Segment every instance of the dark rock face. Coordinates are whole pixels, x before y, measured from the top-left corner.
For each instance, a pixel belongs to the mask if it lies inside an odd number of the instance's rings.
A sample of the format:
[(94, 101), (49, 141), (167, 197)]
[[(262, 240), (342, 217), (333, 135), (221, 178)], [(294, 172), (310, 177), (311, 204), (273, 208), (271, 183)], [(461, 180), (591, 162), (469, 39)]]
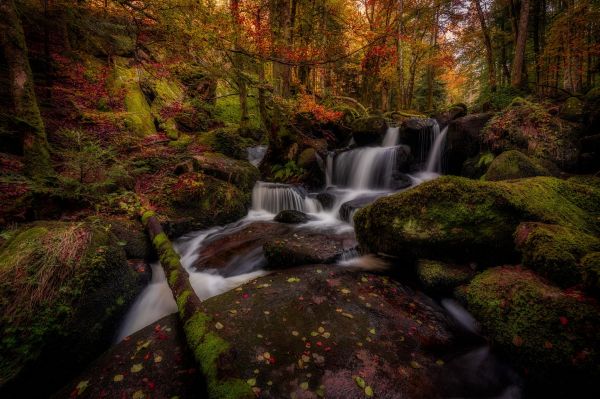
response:
[[(110, 233), (110, 224), (97, 220), (90, 222), (69, 223), (63, 222), (40, 222), (22, 227), (0, 248), (0, 267), (4, 288), (0, 287), (0, 315), (0, 334), (3, 338), (0, 344), (0, 396), (5, 397), (44, 397), (63, 383), (88, 362), (109, 346), (121, 319), (133, 300), (142, 289), (148, 277), (146, 266), (129, 267), (125, 252), (115, 236)], [(24, 274), (31, 276), (13, 281), (13, 277)]]
[(499, 349), (527, 374), (528, 383), (540, 391), (540, 397), (597, 397), (600, 393), (597, 382), (600, 377), (599, 361), (600, 333), (597, 327), (600, 323), (600, 311), (597, 305), (577, 292), (569, 293), (549, 284), (530, 270), (517, 267), (497, 267), (486, 271), (477, 276), (466, 286), (458, 289), (458, 294), (466, 304), (468, 309), (481, 324), (485, 332)]
[(361, 146), (364, 145), (373, 144), (379, 142), (385, 134), (388, 126), (385, 118), (378, 116), (369, 116), (371, 117), (356, 119), (352, 125), (352, 131), (353, 137), (357, 145)]
[(282, 398), (291, 394), (303, 398), (318, 397), (356, 399), (372, 396), (386, 398), (428, 398), (442, 396), (468, 396), (464, 385), (462, 391), (442, 382), (455, 369), (444, 367), (443, 359), (455, 337), (453, 326), (432, 300), (386, 277), (339, 268), (327, 268), (317, 265), (281, 271), (259, 278), (236, 289), (202, 302), (204, 312), (211, 317), (205, 323), (207, 334), (218, 335), (219, 341), (230, 347), (228, 362), (211, 362), (211, 356), (206, 357), (208, 367), (216, 367), (215, 373), (227, 373), (251, 386), (255, 394), (263, 398)]
[(454, 104), (447, 110), (438, 114), (433, 118), (437, 120), (439, 125), (443, 127), (447, 125), (452, 121), (458, 118), (463, 117), (467, 115), (467, 106), (464, 104)]
[(319, 263), (320, 264), (332, 263), (339, 259), (344, 252), (357, 246), (353, 233), (333, 235), (308, 232), (297, 231), (283, 236), (271, 239), (263, 245), (264, 254), (270, 268), (277, 268)]
[(295, 210), (284, 210), (275, 215), (274, 221), (281, 223), (294, 224), (306, 223), (312, 218), (303, 212)]
[(234, 231), (228, 230), (227, 234), (216, 234), (207, 241), (200, 249), (199, 256), (194, 265), (198, 270), (211, 269), (220, 269), (223, 274), (228, 274), (238, 267), (236, 260), (255, 252), (259, 255), (262, 253), (262, 247), (264, 243), (271, 239), (288, 233), (291, 229), (288, 225), (280, 223), (262, 222), (256, 222), (247, 225), (243, 225)]
[(333, 206), (335, 202), (335, 196), (331, 193), (327, 192), (323, 192), (318, 194), (317, 194), (316, 198), (321, 204), (324, 210), (330, 210)]
[(459, 118), (450, 122), (446, 140), (446, 167), (449, 174), (459, 175), (464, 163), (467, 159), (475, 156), (480, 152), (482, 141), (482, 131), (487, 122), (492, 118), (493, 113), (483, 113), (481, 114), (474, 114)]
[(581, 173), (594, 173), (600, 170), (600, 134), (596, 134), (590, 136), (582, 137), (580, 140), (581, 153), (579, 159), (579, 164), (578, 168)]
[(368, 205), (374, 201), (382, 195), (376, 195), (370, 194), (368, 195), (364, 195), (354, 199), (355, 200), (348, 201), (342, 204), (339, 211), (339, 215), (340, 219), (348, 223), (352, 223), (352, 218), (355, 212), (359, 209), (364, 207)]
[(53, 399), (82, 398), (113, 398), (142, 396), (146, 397), (167, 398), (178, 397), (182, 399), (205, 397), (201, 374), (187, 350), (187, 346), (177, 314), (165, 317), (137, 332), (127, 339), (112, 347), (92, 363), (72, 381), (52, 396)]

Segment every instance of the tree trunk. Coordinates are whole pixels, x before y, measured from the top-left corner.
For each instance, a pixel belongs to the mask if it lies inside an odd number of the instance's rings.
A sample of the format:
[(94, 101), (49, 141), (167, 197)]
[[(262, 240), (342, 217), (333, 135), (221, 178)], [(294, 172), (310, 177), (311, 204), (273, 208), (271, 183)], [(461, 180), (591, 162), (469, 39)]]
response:
[(404, 65), (402, 39), (403, 32), (404, 28), (403, 24), (404, 6), (404, 0), (399, 0), (398, 23), (397, 53), (398, 57), (397, 62), (398, 86), (398, 108), (403, 109), (405, 105), (404, 92)]
[(249, 121), (247, 100), (248, 94), (247, 84), (243, 72), (243, 56), (241, 52), (241, 48), (239, 43), (240, 39), (239, 21), (240, 17), (239, 10), (239, 0), (231, 0), (230, 5), (231, 14), (234, 28), (234, 49), (235, 51), (232, 57), (233, 64), (235, 71), (235, 78), (238, 88), (240, 107), (240, 129), (246, 129)]
[(35, 94), (33, 78), (28, 58), (27, 49), (24, 33), (15, 5), (14, 0), (2, 0), (0, 4), (0, 43), (4, 50), (4, 55), (8, 65), (10, 87), (14, 110), (14, 116), (22, 121), (22, 147), (25, 160), (26, 173), (32, 177), (44, 177), (52, 174), (52, 168), (50, 164), (48, 144), (43, 120), (42, 120)]
[(486, 51), (486, 57), (488, 69), (488, 79), (491, 92), (495, 92), (497, 84), (496, 83), (496, 74), (494, 60), (493, 55), (493, 51), (489, 29), (488, 29), (483, 11), (479, 0), (473, 0), (476, 7), (480, 23), (485, 45)]
[(525, 55), (527, 35), (527, 30), (529, 16), (530, 0), (522, 0), (518, 28), (518, 33), (515, 48), (515, 52), (511, 74), (511, 86), (517, 88), (522, 88), (526, 83), (523, 78), (523, 71)]

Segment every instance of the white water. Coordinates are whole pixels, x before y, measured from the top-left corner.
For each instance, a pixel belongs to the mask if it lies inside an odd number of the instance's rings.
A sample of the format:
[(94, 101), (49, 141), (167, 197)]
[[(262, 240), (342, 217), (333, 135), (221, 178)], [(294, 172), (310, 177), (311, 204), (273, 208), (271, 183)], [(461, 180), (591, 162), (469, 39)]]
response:
[[(442, 172), (442, 159), (444, 147), (445, 142), (448, 129), (447, 125), (435, 138), (434, 142), (428, 156), (425, 171), (429, 173), (438, 173), (438, 174)], [(437, 130), (439, 133), (439, 125)]]
[(389, 188), (392, 182), (392, 175), (396, 169), (397, 155), (400, 149), (397, 145), (393, 147), (370, 147), (355, 149), (338, 154), (333, 161), (333, 168), (331, 181), (333, 185), (355, 189)]
[(250, 147), (247, 150), (248, 161), (254, 166), (257, 167), (262, 161), (266, 153), (268, 147), (264, 145), (258, 145), (260, 146)]
[(262, 182), (257, 182), (253, 189), (252, 196), (252, 209), (256, 211), (265, 211), (276, 214), (283, 210), (296, 210), (308, 213), (318, 212), (320, 208), (320, 204), (317, 200), (310, 198), (304, 194), (297, 188), (291, 185)]
[(399, 140), (399, 132), (400, 128), (398, 127), (389, 127), (387, 130), (386, 134), (384, 137), (382, 144), (383, 147), (392, 147), (397, 145)]

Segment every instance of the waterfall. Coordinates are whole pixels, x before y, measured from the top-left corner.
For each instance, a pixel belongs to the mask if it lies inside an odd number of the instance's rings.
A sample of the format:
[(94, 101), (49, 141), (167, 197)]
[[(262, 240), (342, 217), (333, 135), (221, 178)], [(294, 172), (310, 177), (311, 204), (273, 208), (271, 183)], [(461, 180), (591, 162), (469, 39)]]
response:
[[(446, 136), (448, 129), (447, 125), (441, 132), (437, 134), (434, 141), (428, 156), (425, 171), (432, 173), (442, 173), (442, 159), (444, 147)], [(438, 133), (439, 131), (439, 127), (436, 123)]]
[(333, 161), (334, 153), (330, 151), (327, 155), (326, 162), (325, 179), (326, 177), (326, 187), (330, 187), (332, 185), (333, 165)]
[(306, 196), (300, 189), (292, 185), (273, 183), (261, 182), (257, 182), (253, 189), (252, 196), (252, 209), (256, 211), (266, 211), (275, 214), (283, 210), (296, 210), (304, 212), (318, 212), (320, 207), (319, 202)]
[(436, 139), (440, 134), (440, 129), (437, 121), (433, 120), (433, 125), (424, 127), (419, 130), (419, 159), (421, 162), (425, 162), (429, 153), (433, 147)]
[(399, 134), (400, 127), (388, 127), (386, 134), (384, 137), (382, 144), (383, 147), (392, 147), (398, 144)]
[(400, 146), (393, 147), (374, 147), (355, 149), (338, 154), (335, 158), (333, 164), (333, 168), (332, 183), (336, 185), (355, 189), (386, 188), (391, 186), (393, 174), (396, 170), (397, 160), (397, 156)]

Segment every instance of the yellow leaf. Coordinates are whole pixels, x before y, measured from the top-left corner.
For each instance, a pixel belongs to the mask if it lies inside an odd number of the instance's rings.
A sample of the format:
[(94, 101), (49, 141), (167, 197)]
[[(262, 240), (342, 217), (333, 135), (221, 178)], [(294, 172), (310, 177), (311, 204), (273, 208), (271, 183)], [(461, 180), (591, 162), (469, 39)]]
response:
[(218, 322), (215, 323), (215, 328), (219, 330), (223, 328), (224, 327), (222, 323)]
[(122, 374), (118, 374), (114, 376), (113, 381), (115, 382), (119, 382), (123, 380), (124, 378), (124, 376)]
[(364, 389), (366, 385), (364, 379), (359, 376), (354, 376), (353, 378), (356, 383), (359, 387)]
[(376, 334), (376, 332), (375, 328), (371, 328), (370, 330), (369, 328), (369, 332), (374, 335)]
[(364, 389), (365, 395), (368, 397), (372, 397), (374, 394), (373, 390), (370, 386), (366, 386)]
[(140, 390), (139, 390), (135, 392), (134, 393), (132, 397), (134, 398), (132, 399), (140, 399), (145, 398), (145, 394)]
[(255, 378), (251, 378), (246, 381), (248, 385), (253, 386), (257, 385), (256, 384), (256, 380)]
[(162, 356), (158, 355), (155, 355), (154, 358), (154, 362), (156, 363), (160, 363), (162, 360)]
[(80, 395), (86, 390), (89, 385), (89, 380), (85, 380), (79, 382), (76, 388), (77, 390), (77, 394)]
[(304, 390), (308, 390), (309, 387), (309, 383), (307, 382), (302, 382), (300, 385), (300, 387)]
[(134, 364), (131, 368), (131, 372), (133, 373), (136, 373), (142, 370), (143, 369), (143, 365), (140, 363), (136, 363), (138, 364)]

